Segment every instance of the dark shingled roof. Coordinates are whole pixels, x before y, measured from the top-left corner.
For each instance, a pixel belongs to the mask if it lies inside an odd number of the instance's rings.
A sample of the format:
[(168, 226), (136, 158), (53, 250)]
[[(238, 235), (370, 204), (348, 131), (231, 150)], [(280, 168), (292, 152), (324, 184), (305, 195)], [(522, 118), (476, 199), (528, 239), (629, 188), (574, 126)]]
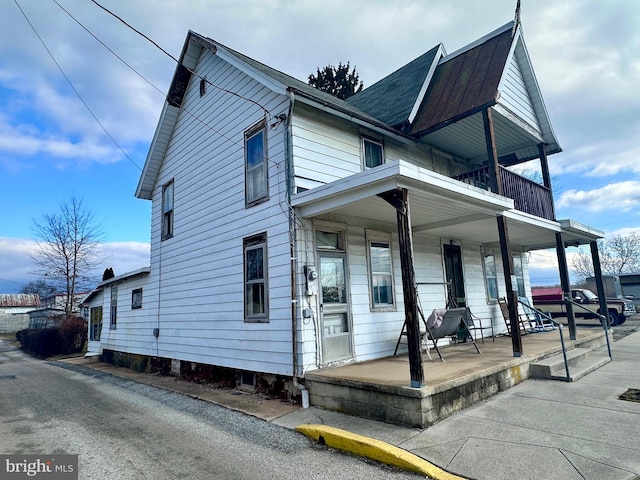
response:
[(407, 120), (416, 101), (430, 68), (433, 63), (438, 49), (438, 45), (427, 52), (361, 92), (347, 99), (346, 102), (373, 117), (390, 126), (399, 126)]
[(451, 59), (444, 58), (441, 64), (437, 67), (421, 108), (415, 120), (411, 134), (422, 135), (477, 112), (481, 108), (495, 103), (498, 91), (498, 87), (512, 43), (511, 30), (506, 28), (505, 31), (472, 48), (457, 55), (453, 54)]

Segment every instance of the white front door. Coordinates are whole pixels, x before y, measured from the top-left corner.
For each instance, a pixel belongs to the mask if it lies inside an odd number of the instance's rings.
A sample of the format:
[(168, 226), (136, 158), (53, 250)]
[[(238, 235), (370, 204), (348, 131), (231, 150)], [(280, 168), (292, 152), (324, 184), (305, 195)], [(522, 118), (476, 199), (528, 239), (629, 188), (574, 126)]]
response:
[(347, 279), (347, 261), (346, 254), (334, 252), (318, 252), (319, 265), (321, 332), (323, 363), (352, 358), (352, 343), (349, 313), (349, 297)]

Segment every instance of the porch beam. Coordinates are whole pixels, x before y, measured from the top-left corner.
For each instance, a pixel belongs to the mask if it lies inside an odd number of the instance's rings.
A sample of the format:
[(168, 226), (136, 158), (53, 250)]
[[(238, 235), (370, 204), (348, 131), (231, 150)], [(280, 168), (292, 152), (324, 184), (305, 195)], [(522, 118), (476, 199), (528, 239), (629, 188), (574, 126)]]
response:
[(591, 241), (590, 244), (591, 253), (597, 290), (597, 294), (599, 301), (600, 311), (607, 319), (607, 323), (606, 327), (608, 330), (608, 310), (607, 301), (604, 290), (598, 246), (596, 241)]
[[(556, 232), (556, 250), (558, 262), (561, 285), (564, 297), (571, 297), (571, 290), (564, 242), (562, 232)], [(573, 306), (570, 302), (566, 302), (566, 309), (570, 338), (572, 340), (576, 340), (576, 327), (575, 316)]]
[(493, 215), (482, 213), (453, 218), (446, 220), (419, 225), (412, 227), (413, 232), (418, 232), (456, 225), (472, 222), (476, 221), (485, 220), (489, 218), (496, 217)]
[(397, 213), (397, 223), (401, 264), (403, 291), (405, 310), (405, 325), (407, 337), (411, 385), (412, 388), (420, 388), (424, 386), (424, 372), (422, 363), (420, 329), (418, 313), (418, 304), (413, 255), (411, 228), (408, 195), (408, 189), (394, 189), (377, 195), (394, 207)]
[(500, 174), (500, 170), (495, 139), (495, 131), (491, 107), (482, 111), (486, 147), (487, 153), (489, 172), (489, 176), (491, 191), (495, 193), (502, 194), (502, 183)]
[[(548, 188), (552, 191), (551, 179), (550, 174), (547, 155), (546, 150), (546, 145), (543, 143), (538, 144), (540, 164), (543, 181), (544, 186)], [(555, 209), (554, 205), (553, 194), (551, 196), (551, 204), (553, 215), (553, 219), (555, 219)]]
[(513, 352), (513, 357), (521, 357), (523, 353), (522, 339), (518, 319), (518, 313), (517, 292), (514, 282), (514, 273), (513, 260), (510, 245), (506, 218), (502, 215), (497, 217), (498, 231), (500, 239), (500, 246), (503, 269), (505, 280), (507, 305), (508, 309)]

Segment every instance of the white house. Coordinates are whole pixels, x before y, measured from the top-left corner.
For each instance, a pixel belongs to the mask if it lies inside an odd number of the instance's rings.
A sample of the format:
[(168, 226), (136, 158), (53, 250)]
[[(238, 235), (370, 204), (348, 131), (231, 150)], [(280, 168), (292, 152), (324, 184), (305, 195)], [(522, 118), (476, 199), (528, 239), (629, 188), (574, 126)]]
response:
[[(496, 301), (507, 296), (514, 323), (517, 295), (531, 296), (526, 251), (557, 246), (562, 273), (566, 275), (565, 245), (596, 242), (603, 232), (555, 216), (546, 157), (561, 151), (550, 122), (519, 25), (510, 23), (450, 55), (441, 44), (344, 102), (193, 31), (188, 34), (135, 195), (152, 202), (151, 264), (148, 271), (102, 283), (85, 302), (97, 311), (90, 348), (116, 354), (145, 356), (217, 366), (272, 378), (285, 376), (297, 385), (308, 371), (345, 362), (358, 362), (392, 355), (406, 317), (417, 329), (416, 301), (424, 311), (455, 305), (468, 307), (477, 317), (492, 318), (495, 333), (507, 330)], [(516, 175), (512, 167), (531, 160), (540, 166), (544, 185)], [(144, 289), (142, 308), (136, 312), (128, 302), (136, 289)], [(106, 312), (118, 317), (109, 327)], [(513, 355), (522, 354), (516, 338)], [(416, 355), (414, 331), (410, 355)]]

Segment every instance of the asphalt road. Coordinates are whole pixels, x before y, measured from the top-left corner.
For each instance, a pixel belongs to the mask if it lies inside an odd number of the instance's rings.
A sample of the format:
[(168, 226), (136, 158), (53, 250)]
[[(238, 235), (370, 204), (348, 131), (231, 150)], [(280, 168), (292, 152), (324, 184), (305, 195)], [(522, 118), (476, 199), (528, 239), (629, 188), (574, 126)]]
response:
[(79, 478), (96, 480), (125, 479), (143, 480), (210, 479), (414, 479), (418, 476), (346, 455), (311, 442), (301, 434), (258, 419), (176, 393), (118, 378), (103, 373), (69, 365), (65, 368), (28, 357), (7, 343), (0, 341), (0, 454), (79, 454)]

